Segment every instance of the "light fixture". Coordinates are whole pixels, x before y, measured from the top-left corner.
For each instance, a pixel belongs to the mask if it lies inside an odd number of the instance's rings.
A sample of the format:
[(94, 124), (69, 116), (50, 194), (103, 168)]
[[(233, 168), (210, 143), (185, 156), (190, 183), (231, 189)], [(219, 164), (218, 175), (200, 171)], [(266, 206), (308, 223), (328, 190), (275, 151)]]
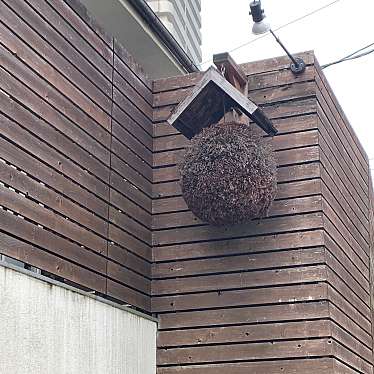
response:
[(252, 28), (252, 33), (256, 35), (265, 34), (263, 33), (269, 32), (273, 35), (275, 39), (282, 48), (286, 53), (291, 60), (290, 69), (295, 75), (300, 74), (304, 72), (306, 66), (304, 61), (300, 58), (296, 57), (296, 58), (292, 56), (280, 40), (274, 33), (271, 29), (270, 24), (265, 20), (266, 16), (265, 17), (264, 11), (261, 6), (261, 0), (255, 0), (250, 3), (250, 10), (251, 8), (250, 14), (252, 17), (254, 24)]

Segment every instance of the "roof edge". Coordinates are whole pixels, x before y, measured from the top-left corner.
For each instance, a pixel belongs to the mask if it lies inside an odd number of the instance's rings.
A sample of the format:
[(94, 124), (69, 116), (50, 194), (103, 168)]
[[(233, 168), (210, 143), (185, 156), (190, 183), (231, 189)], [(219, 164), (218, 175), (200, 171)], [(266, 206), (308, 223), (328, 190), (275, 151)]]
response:
[(201, 71), (199, 69), (193, 61), (187, 54), (157, 16), (146, 2), (145, 0), (127, 0), (131, 5), (142, 17), (147, 23), (152, 30), (163, 42), (168, 49), (189, 74), (190, 73)]

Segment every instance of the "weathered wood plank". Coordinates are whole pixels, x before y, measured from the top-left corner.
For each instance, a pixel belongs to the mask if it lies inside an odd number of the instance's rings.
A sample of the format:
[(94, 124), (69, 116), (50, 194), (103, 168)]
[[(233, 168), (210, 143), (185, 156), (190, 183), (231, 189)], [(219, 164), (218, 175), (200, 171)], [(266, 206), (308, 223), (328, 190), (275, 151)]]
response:
[[(155, 279), (152, 282), (152, 292), (154, 296), (184, 294), (196, 292), (216, 291), (220, 291), (228, 289), (242, 289), (252, 287), (275, 287), (283, 285), (297, 284), (301, 282), (308, 283), (318, 282), (326, 280), (326, 270), (324, 265), (314, 265), (319, 262), (323, 263), (322, 259), (305, 260), (299, 258), (299, 262), (304, 265), (308, 264), (308, 260), (312, 265), (301, 267), (293, 268), (283, 268), (284, 262), (278, 265), (273, 262), (272, 267), (279, 266), (278, 270), (267, 270), (266, 266), (263, 269), (254, 271), (255, 266), (249, 268), (235, 274), (233, 269), (230, 273), (224, 273), (213, 275), (198, 276), (198, 272), (192, 276), (174, 279), (161, 280)], [(293, 258), (299, 256), (291, 254)], [(275, 254), (274, 258), (279, 258)]]
[[(14, 99), (21, 103), (36, 114), (67, 135), (77, 143), (82, 145), (93, 155), (103, 162), (104, 164), (109, 165), (109, 153), (107, 148), (110, 146), (110, 134), (101, 126), (94, 123), (81, 111), (60, 94), (34, 74), (21, 63), (13, 57), (11, 57), (9, 52), (0, 46), (0, 54), (2, 57), (3, 66), (0, 70), (0, 75), (2, 83), (2, 90)], [(22, 77), (22, 82), (15, 78)], [(9, 70), (4, 69), (5, 65)]]
[(158, 335), (158, 343), (159, 347), (200, 346), (215, 344), (235, 343), (284, 340), (323, 337), (330, 336), (331, 326), (329, 321), (326, 320), (318, 321), (297, 321), (278, 323), (215, 327), (209, 328), (189, 329), (165, 331), (160, 331)]
[(283, 250), (317, 246), (324, 245), (324, 237), (322, 229), (313, 231), (308, 231), (288, 233), (283, 233), (257, 237), (251, 237), (231, 239), (217, 241), (171, 245), (163, 247), (153, 247), (154, 262), (173, 261), (190, 259), (207, 258), (212, 257), (253, 253)]
[[(181, 281), (185, 277), (220, 274), (232, 273), (246, 271), (262, 271), (268, 269), (272, 269), (276, 272), (284, 268), (288, 268), (284, 271), (298, 271), (298, 268), (294, 269), (287, 269), (293, 266), (314, 265), (323, 264), (325, 260), (324, 247), (311, 247), (313, 248), (276, 250), (272, 248), (272, 252), (250, 252), (244, 255), (232, 255), (231, 252), (222, 257), (218, 257), (157, 263), (152, 264), (152, 273), (156, 288), (154, 293), (163, 284), (168, 285), (157, 280), (165, 279), (169, 279), (174, 282), (176, 277), (180, 277)], [(240, 279), (241, 273), (235, 273)], [(200, 287), (205, 287), (203, 282)], [(226, 279), (223, 275), (221, 279)]]
[(63, 195), (68, 197), (76, 203), (94, 212), (103, 218), (107, 218), (108, 208), (107, 203), (97, 198), (91, 193), (86, 190), (81, 188), (75, 183), (69, 179), (58, 173), (48, 166), (35, 158), (26, 153), (26, 152), (0, 137), (0, 157), (7, 162), (30, 175), (35, 179), (39, 181), (43, 181), (42, 183), (49, 187), (51, 187)]
[(240, 290), (220, 290), (211, 292), (183, 295), (152, 297), (152, 309), (155, 313), (175, 311), (173, 312), (182, 311), (208, 309), (214, 309), (227, 307), (244, 306), (253, 306), (261, 304), (277, 304), (294, 302), (327, 300), (327, 284), (323, 283), (315, 284), (284, 286), (269, 288), (250, 289)]
[(279, 374), (280, 370), (288, 374), (299, 374), (300, 372), (318, 374), (330, 374), (335, 373), (334, 368), (338, 370), (336, 373), (347, 374), (355, 374), (355, 372), (347, 367), (339, 363), (339, 366), (334, 366), (334, 360), (331, 358), (324, 358), (320, 359), (315, 359), (311, 360), (305, 359), (266, 361), (252, 362), (240, 362), (215, 364), (193, 365), (179, 366), (163, 367), (159, 367), (157, 371), (158, 374), (225, 374), (229, 373), (236, 374), (246, 374), (250, 373), (263, 374)]
[(0, 236), (0, 253), (24, 262), (30, 265), (44, 270), (52, 274), (56, 275), (87, 288), (103, 293), (105, 292), (106, 284), (106, 278), (103, 276), (79, 266), (78, 266), (71, 262), (23, 241), (20, 240), (8, 235), (3, 232)]
[(313, 319), (325, 319), (329, 317), (328, 304), (327, 300), (315, 301), (296, 303), (274, 304), (268, 305), (222, 309), (218, 308), (216, 310), (202, 311), (182, 311), (178, 313), (171, 312), (160, 314), (160, 321), (159, 326), (160, 330), (171, 329), (207, 327), (226, 326), (263, 323), (292, 321), (303, 321)]
[(218, 345), (211, 349), (211, 347), (195, 347), (159, 349), (157, 359), (158, 365), (181, 365), (179, 364), (203, 363), (226, 362), (252, 360), (266, 360), (282, 358), (284, 359), (291, 358), (319, 357), (332, 355), (333, 351), (331, 343), (328, 338), (323, 339), (307, 340), (298, 340), (290, 342), (284, 341), (277, 341), (261, 343), (256, 343), (233, 345)]
[[(108, 64), (112, 64), (112, 48), (109, 46), (111, 44), (111, 40), (109, 40), (109, 45), (105, 43), (102, 38), (98, 36), (94, 30), (89, 25), (82, 21), (77, 13), (71, 8), (67, 5), (68, 1), (62, 2), (58, 0), (47, 0), (49, 4), (66, 22), (75, 32), (77, 39), (77, 47), (82, 43), (87, 43), (99, 53), (102, 57)], [(95, 59), (95, 63), (97, 63), (96, 58)]]
[(16, 169), (7, 164), (2, 162), (0, 165), (0, 181), (10, 187), (57, 212), (62, 215), (86, 227), (102, 236), (106, 235), (108, 226), (106, 221), (88, 211), (71, 200), (40, 183), (27, 174)]
[[(36, 70), (41, 76), (47, 79), (69, 98), (84, 109), (87, 114), (93, 118), (105, 128), (109, 130), (110, 122), (109, 114), (111, 105), (110, 100), (111, 90), (109, 81), (85, 59), (64, 39), (42, 18), (36, 13), (34, 9), (29, 7), (27, 2), (14, 1), (7, 4), (17, 13), (12, 13), (4, 4), (0, 5), (2, 14), (6, 14), (9, 18), (4, 21), (15, 26), (11, 29), (18, 37), (13, 34), (9, 36), (7, 46), (19, 58)], [(44, 1), (39, 3), (39, 7), (50, 8)], [(42, 39), (42, 35), (49, 35), (48, 42)], [(31, 50), (25, 43), (31, 46), (36, 53)], [(65, 50), (63, 55), (57, 51)], [(87, 100), (86, 95), (92, 99)], [(33, 5), (38, 6), (35, 1)], [(99, 106), (93, 104), (97, 102)], [(3, 38), (5, 33), (3, 30)], [(19, 39), (23, 39), (24, 43)]]

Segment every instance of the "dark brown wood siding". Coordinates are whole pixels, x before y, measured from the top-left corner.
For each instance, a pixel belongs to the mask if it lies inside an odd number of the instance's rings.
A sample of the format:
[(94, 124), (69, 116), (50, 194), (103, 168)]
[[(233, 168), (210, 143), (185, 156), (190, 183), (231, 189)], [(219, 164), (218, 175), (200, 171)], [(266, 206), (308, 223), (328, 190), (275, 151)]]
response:
[(321, 160), (321, 168), (327, 273), (330, 286), (329, 294), (330, 308), (330, 317), (334, 322), (336, 326), (332, 336), (339, 346), (339, 351), (335, 356), (340, 360), (358, 371), (367, 372), (372, 372), (372, 319), (370, 289), (370, 237), (369, 214), (370, 207), (369, 192), (369, 164), (367, 156), (337, 101), (320, 67), (316, 61), (315, 70), (315, 77), (318, 111), (319, 137)]
[(278, 135), (270, 139), (278, 160), (278, 194), (268, 217), (245, 225), (217, 229), (201, 222), (188, 209), (180, 192), (178, 164), (189, 141), (165, 122), (171, 112), (201, 78), (201, 73), (150, 81), (122, 46), (104, 32), (76, 0), (3, 0), (0, 5), (0, 253), (15, 258), (66, 281), (159, 316), (158, 353), (157, 358), (159, 374), (294, 373), (372, 373), (372, 325), (373, 195), (367, 157), (311, 52), (303, 54), (307, 67), (305, 73), (296, 77), (290, 72), (288, 59), (283, 57), (241, 65), (248, 76), (251, 99), (261, 106), (279, 130)]
[(151, 257), (152, 129), (152, 85), (124, 49), (103, 32), (76, 2), (56, 0), (7, 0), (0, 3), (0, 56), (1, 60), (0, 123), (0, 186), (1, 216), (0, 253), (17, 259), (72, 282), (150, 312)]
[[(297, 373), (301, 371), (309, 373), (371, 373), (371, 322), (369, 288), (368, 225), (368, 171), (367, 158), (327, 87), (329, 103), (321, 102), (321, 85), (327, 84), (311, 52), (303, 55), (307, 63), (306, 73), (296, 78), (289, 70), (287, 57), (242, 65), (248, 76), (250, 98), (262, 107), (280, 132), (271, 140), (278, 160), (278, 195), (267, 218), (232, 228), (214, 228), (203, 223), (189, 211), (181, 195), (177, 165), (189, 141), (166, 123), (169, 114), (201, 78), (200, 73), (154, 81), (154, 145), (152, 309), (160, 319), (158, 339), (158, 373), (163, 374), (182, 373), (189, 374), (212, 373)], [(338, 169), (326, 167), (327, 161), (338, 165)], [(323, 117), (321, 108), (325, 109), (328, 120)], [(327, 155), (326, 144), (330, 147)]]

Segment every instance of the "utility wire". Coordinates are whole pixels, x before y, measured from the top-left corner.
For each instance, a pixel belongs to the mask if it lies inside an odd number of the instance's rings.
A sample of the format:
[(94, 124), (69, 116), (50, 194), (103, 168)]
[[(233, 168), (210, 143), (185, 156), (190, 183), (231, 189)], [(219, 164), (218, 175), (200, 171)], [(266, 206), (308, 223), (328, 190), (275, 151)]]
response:
[[(292, 20), (291, 21), (276, 28), (272, 31), (277, 31), (282, 29), (302, 20), (323, 10), (343, 0), (336, 0), (334, 1), (333, 1), (302, 16)], [(266, 33), (248, 41), (248, 42), (242, 44), (228, 51), (230, 53), (231, 53), (242, 48), (255, 42), (269, 35), (269, 34)], [(199, 64), (199, 66), (201, 66), (207, 63), (212, 61), (212, 59), (209, 59)]]
[(321, 68), (324, 69), (330, 66), (338, 64), (342, 62), (348, 61), (360, 58), (368, 55), (374, 52), (374, 49), (358, 54), (357, 53), (362, 51), (368, 48), (369, 47), (374, 45), (374, 42), (366, 46), (336, 61), (326, 64), (322, 65)]

